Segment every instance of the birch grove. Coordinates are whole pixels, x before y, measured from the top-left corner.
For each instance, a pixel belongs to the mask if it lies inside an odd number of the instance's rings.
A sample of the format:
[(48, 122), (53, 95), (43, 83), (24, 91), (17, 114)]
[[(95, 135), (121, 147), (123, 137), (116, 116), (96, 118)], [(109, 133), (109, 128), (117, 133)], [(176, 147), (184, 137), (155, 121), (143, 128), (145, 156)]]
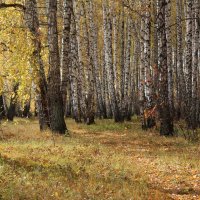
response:
[[(49, 0), (45, 2), (37, 0), (26, 0), (24, 16), (24, 22), (27, 29), (31, 32), (34, 49), (31, 65), (37, 67), (37, 75), (38, 79), (36, 83), (37, 99), (37, 108), (39, 112), (41, 129), (49, 128), (55, 132), (63, 133), (67, 130), (64, 117), (71, 117), (78, 123), (94, 124), (99, 119), (112, 119), (116, 122), (130, 121), (135, 117), (140, 120), (142, 128), (146, 130), (155, 126), (159, 127), (160, 134), (165, 136), (174, 135), (174, 125), (184, 120), (187, 129), (196, 130), (200, 125), (200, 91), (199, 84), (200, 76), (199, 61), (200, 49), (199, 22), (200, 12), (199, 0), (161, 0), (157, 1), (139, 0), (135, 1), (91, 0), (63, 0), (59, 1)], [(44, 51), (47, 51), (48, 63), (45, 59)]]

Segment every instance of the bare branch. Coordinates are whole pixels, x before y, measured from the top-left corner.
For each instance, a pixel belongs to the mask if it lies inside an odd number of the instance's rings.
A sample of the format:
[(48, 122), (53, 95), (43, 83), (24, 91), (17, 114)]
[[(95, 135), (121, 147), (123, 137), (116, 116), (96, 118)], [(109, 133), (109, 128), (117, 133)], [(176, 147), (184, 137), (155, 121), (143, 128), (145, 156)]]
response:
[(16, 3), (12, 4), (10, 4), (0, 3), (0, 9), (7, 8), (18, 8), (24, 11), (26, 9), (24, 5)]

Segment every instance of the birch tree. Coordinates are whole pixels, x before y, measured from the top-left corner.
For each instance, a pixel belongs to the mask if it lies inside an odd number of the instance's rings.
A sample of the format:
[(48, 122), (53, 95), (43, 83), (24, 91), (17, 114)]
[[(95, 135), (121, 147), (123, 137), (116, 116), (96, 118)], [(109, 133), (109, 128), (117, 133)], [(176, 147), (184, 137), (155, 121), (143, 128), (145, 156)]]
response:
[(193, 66), (192, 77), (193, 75), (192, 84), (192, 88), (193, 94), (192, 98), (191, 119), (191, 128), (195, 130), (198, 126), (198, 100), (199, 96), (198, 89), (198, 81), (199, 65), (199, 61), (200, 41), (199, 43), (200, 37), (200, 30), (199, 32), (200, 25), (198, 20), (200, 19), (199, 17), (200, 15), (200, 4), (199, 0), (194, 0), (193, 7), (193, 14), (194, 18), (193, 23), (193, 34), (194, 32), (193, 39)]
[(178, 82), (178, 86), (177, 105), (177, 118), (180, 119), (180, 118), (183, 114), (185, 108), (184, 103), (184, 94), (186, 94), (186, 85), (183, 68), (183, 24), (182, 20), (183, 12), (183, 8), (182, 1), (180, 0), (176, 0), (176, 20), (177, 26), (176, 24), (177, 38), (177, 67), (178, 77), (177, 75)]
[(173, 97), (174, 99), (173, 90), (173, 72), (172, 55), (172, 42), (171, 25), (171, 0), (166, 0), (166, 17), (166, 24), (165, 22), (166, 27), (166, 31), (167, 49), (167, 57), (168, 75), (168, 90), (169, 94), (168, 95), (170, 107), (170, 112), (173, 113), (174, 111), (174, 106)]
[[(66, 111), (66, 103), (67, 93), (70, 83), (69, 78), (69, 74), (70, 56), (70, 34), (71, 16), (73, 11), (73, 7), (72, 0), (64, 0), (63, 3), (63, 25), (62, 40), (61, 59), (61, 90), (63, 98), (64, 111), (65, 109)], [(69, 93), (68, 95), (70, 95)]]
[(94, 69), (94, 77), (95, 81), (96, 93), (98, 104), (98, 106), (100, 110), (100, 114), (105, 118), (106, 118), (106, 109), (103, 103), (102, 90), (101, 91), (100, 74), (100, 69), (98, 59), (98, 48), (97, 44), (98, 40), (97, 25), (95, 25), (94, 18), (94, 8), (92, 0), (89, 0), (89, 17), (90, 35), (90, 48), (92, 51), (92, 58)]
[(188, 127), (191, 127), (192, 121), (192, 109), (191, 111), (192, 107), (192, 24), (193, 20), (192, 19), (192, 10), (193, 0), (187, 0), (186, 3), (186, 19), (187, 17), (186, 24), (186, 67), (185, 65), (187, 73), (186, 75), (187, 81), (187, 96), (186, 101), (187, 109), (186, 109), (188, 114), (187, 115), (187, 119)]
[(172, 116), (170, 112), (170, 108), (168, 96), (168, 77), (167, 56), (167, 48), (166, 31), (165, 27), (166, 27), (165, 23), (165, 18), (166, 0), (160, 0), (158, 3), (158, 52), (159, 52), (158, 56), (158, 60), (159, 68), (161, 73), (160, 80), (160, 94), (159, 102), (160, 120), (161, 124), (160, 125), (160, 134), (166, 136), (173, 135), (174, 132), (173, 127), (173, 121)]
[(70, 70), (71, 82), (70, 80), (71, 86), (72, 103), (73, 109), (73, 117), (77, 123), (81, 122), (81, 117), (80, 98), (82, 98), (82, 92), (80, 96), (79, 95), (81, 91), (80, 89), (81, 85), (80, 80), (81, 77), (78, 77), (78, 75), (80, 71), (80, 64), (78, 55), (78, 46), (76, 30), (76, 25), (75, 18), (74, 14), (72, 16), (71, 14), (71, 19), (70, 38)]
[(105, 61), (106, 69), (108, 73), (109, 91), (111, 102), (113, 115), (115, 122), (120, 122), (122, 118), (121, 117), (118, 103), (117, 101), (115, 88), (114, 83), (114, 76), (113, 63), (112, 40), (112, 25), (108, 9), (108, 5), (106, 5), (106, 1), (104, 0), (102, 4), (103, 8), (104, 27), (104, 31), (105, 43)]
[(38, 6), (36, 0), (26, 0), (25, 7), (26, 5), (25, 16), (25, 22), (28, 28), (33, 35), (33, 41), (35, 49), (33, 53), (33, 60), (32, 64), (36, 64), (37, 68), (38, 66), (37, 73), (38, 78), (39, 96), (38, 102), (40, 109), (39, 108), (39, 113), (40, 121), (39, 119), (40, 125), (40, 130), (44, 130), (51, 126), (50, 125), (49, 116), (49, 112), (47, 94), (47, 82), (44, 69), (44, 66), (41, 54), (42, 48), (42, 43), (40, 39), (40, 31), (38, 14), (37, 7)]
[(130, 102), (130, 70), (131, 52), (131, 43), (132, 35), (131, 33), (132, 25), (130, 16), (128, 16), (127, 19), (127, 39), (125, 59), (124, 73), (124, 97), (123, 101), (124, 113), (122, 113), (123, 117), (129, 120), (130, 120), (131, 116), (129, 114), (129, 109), (128, 109), (130, 105), (129, 106)]
[(66, 125), (64, 120), (64, 116), (63, 103), (62, 96), (60, 88), (60, 60), (59, 51), (58, 40), (57, 19), (57, 1), (53, 0), (49, 0), (48, 13), (48, 33), (49, 55), (49, 64), (48, 85), (48, 99), (50, 118), (50, 127), (52, 131), (57, 133), (64, 134), (65, 134), (66, 130), (67, 130)]

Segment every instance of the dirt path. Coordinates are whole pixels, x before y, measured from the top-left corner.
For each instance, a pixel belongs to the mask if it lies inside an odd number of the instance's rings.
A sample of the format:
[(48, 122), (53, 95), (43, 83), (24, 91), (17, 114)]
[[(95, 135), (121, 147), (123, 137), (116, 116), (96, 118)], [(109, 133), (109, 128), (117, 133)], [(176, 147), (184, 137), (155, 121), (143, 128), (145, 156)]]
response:
[(143, 135), (139, 136), (134, 134), (134, 131), (129, 130), (125, 130), (122, 132), (114, 132), (108, 131), (91, 133), (84, 129), (73, 129), (74, 135), (76, 137), (81, 137), (86, 138), (89, 140), (95, 141), (112, 149), (115, 149), (116, 153), (120, 152), (121, 153), (123, 152), (125, 156), (140, 168), (148, 178), (150, 188), (153, 189), (152, 192), (158, 193), (158, 196), (162, 194), (162, 198), (166, 199), (185, 200), (200, 200), (200, 164), (199, 160), (200, 154), (200, 148), (198, 144), (189, 144), (185, 141), (180, 138), (156, 138), (160, 136), (158, 136), (154, 133), (148, 133), (149, 135), (141, 133)]

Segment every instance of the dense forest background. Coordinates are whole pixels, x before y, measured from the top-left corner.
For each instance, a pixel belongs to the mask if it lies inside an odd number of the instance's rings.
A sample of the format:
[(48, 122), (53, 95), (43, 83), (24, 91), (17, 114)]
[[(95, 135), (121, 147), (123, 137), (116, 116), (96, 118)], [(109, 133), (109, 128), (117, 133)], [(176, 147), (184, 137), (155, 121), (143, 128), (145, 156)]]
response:
[(1, 25), (0, 39), (1, 53), (1, 117), (6, 115), (9, 120), (13, 120), (14, 115), (28, 117), (35, 108), (35, 114), (39, 116), (41, 130), (50, 127), (53, 131), (63, 133), (67, 130), (64, 120), (64, 116), (73, 117), (76, 122), (84, 122), (88, 124), (93, 124), (96, 118), (113, 118), (115, 122), (122, 122), (126, 120), (130, 120), (133, 115), (141, 116), (142, 126), (145, 130), (155, 125), (156, 121), (160, 120), (160, 135), (174, 135), (174, 121), (185, 120), (187, 127), (192, 130), (198, 128), (200, 120), (199, 81), (199, 0), (190, 0), (136, 1), (80, 1), (45, 1), (28, 0), (26, 1), (1, 1), (0, 5), (1, 11), (0, 21)]

